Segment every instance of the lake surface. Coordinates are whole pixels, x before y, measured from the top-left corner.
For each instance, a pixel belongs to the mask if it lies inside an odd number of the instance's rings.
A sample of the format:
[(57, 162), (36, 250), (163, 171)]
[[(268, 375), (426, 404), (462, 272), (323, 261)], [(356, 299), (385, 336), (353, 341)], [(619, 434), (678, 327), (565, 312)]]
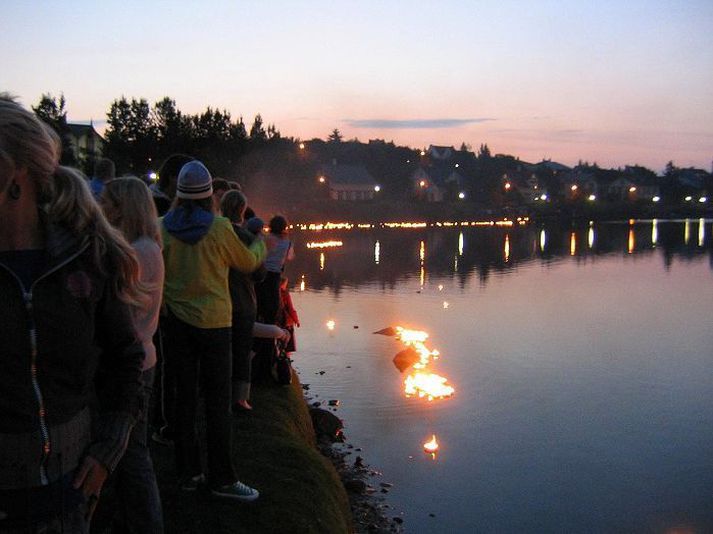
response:
[[(366, 462), (384, 474), (371, 483), (392, 482), (387, 498), (394, 516), (402, 513), (406, 532), (666, 532), (678, 527), (713, 533), (713, 229), (711, 221), (643, 221), (562, 227), (531, 224), (521, 226), (386, 228), (293, 232), (297, 257), (288, 267), (295, 305), (301, 317), (295, 366), (317, 400), (339, 399), (338, 416), (344, 419), (346, 436)], [(394, 338), (371, 333), (395, 324), (429, 332), (428, 346), (442, 354), (430, 367), (456, 388), (453, 397), (432, 401), (404, 395), (404, 377), (391, 360), (404, 346)], [(441, 447), (435, 458), (424, 452), (423, 445), (434, 433)], [(307, 248), (307, 242), (341, 241), (339, 247)]]

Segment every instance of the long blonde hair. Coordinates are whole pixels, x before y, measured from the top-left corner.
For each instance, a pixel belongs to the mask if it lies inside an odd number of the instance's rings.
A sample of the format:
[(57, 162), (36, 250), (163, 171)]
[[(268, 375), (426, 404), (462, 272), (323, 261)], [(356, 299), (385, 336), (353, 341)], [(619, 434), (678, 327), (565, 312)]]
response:
[(161, 237), (157, 211), (150, 192), (145, 183), (136, 177), (121, 177), (106, 182), (102, 194), (102, 202), (110, 202), (112, 212), (117, 214), (116, 220), (111, 221), (123, 234), (126, 239), (131, 243), (142, 237), (146, 236), (161, 246)]
[(26, 110), (5, 93), (0, 93), (0, 171), (10, 174), (16, 169), (25, 168), (37, 187), (37, 202), (39, 211), (47, 218), (47, 222), (63, 228), (76, 237), (90, 240), (93, 262), (98, 271), (109, 277), (111, 286), (116, 296), (124, 302), (137, 303), (143, 299), (138, 283), (138, 264), (133, 250), (119, 232), (111, 227), (93, 198), (83, 175), (75, 169), (58, 165), (61, 149), (60, 139), (54, 131), (34, 114)]

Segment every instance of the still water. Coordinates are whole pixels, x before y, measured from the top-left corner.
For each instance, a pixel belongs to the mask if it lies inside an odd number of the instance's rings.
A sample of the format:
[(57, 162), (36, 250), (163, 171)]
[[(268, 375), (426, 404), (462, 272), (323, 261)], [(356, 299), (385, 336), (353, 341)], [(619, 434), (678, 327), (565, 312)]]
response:
[[(556, 226), (383, 228), (293, 232), (297, 257), (288, 267), (295, 305), (301, 316), (295, 365), (317, 400), (339, 399), (337, 415), (345, 421), (345, 435), (369, 464), (383, 473), (371, 483), (392, 482), (387, 498), (391, 515), (402, 515), (406, 532), (665, 532), (678, 527), (713, 533), (713, 228), (711, 222), (696, 219), (687, 221), (643, 221), (562, 227)], [(456, 388), (453, 397), (433, 401), (404, 395), (404, 377), (391, 360), (403, 347), (395, 338), (371, 333), (396, 324), (429, 332), (428, 345), (441, 353), (429, 367)], [(440, 446), (435, 458), (422, 449), (434, 433)], [(341, 241), (341, 246), (307, 248), (308, 242)]]

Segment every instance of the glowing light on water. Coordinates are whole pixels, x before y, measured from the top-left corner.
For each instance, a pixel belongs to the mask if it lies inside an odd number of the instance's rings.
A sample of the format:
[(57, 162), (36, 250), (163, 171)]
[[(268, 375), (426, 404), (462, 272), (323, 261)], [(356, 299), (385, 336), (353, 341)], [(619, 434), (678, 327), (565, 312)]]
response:
[(439, 446), (436, 437), (433, 433), (431, 439), (423, 444), (423, 448), (426, 453), (430, 454), (435, 460), (435, 456), (439, 448)]
[(438, 290), (441, 291), (442, 291), (444, 286), (441, 284), (438, 285)]
[(305, 279), (305, 275), (302, 275), (299, 288), (301, 292), (305, 291), (305, 285), (306, 287)]
[(588, 231), (588, 246), (590, 250), (593, 246), (595, 238), (595, 233), (593, 227), (590, 227)]
[(628, 252), (629, 254), (633, 254), (635, 247), (635, 236), (633, 227), (629, 229), (628, 240)]
[(331, 331), (335, 329), (336, 324), (334, 320), (328, 320), (326, 324), (327, 329)]
[(459, 255), (463, 256), (464, 244), (464, 236), (462, 232), (460, 232), (458, 240), (458, 251)]
[(419, 253), (420, 265), (420, 285), (423, 290), (425, 282), (425, 267), (424, 263), (425, 259), (425, 241), (420, 241)]
[(510, 246), (509, 235), (507, 234), (505, 235), (504, 252), (504, 261), (508, 263), (510, 256)]
[(704, 246), (705, 234), (705, 221), (702, 217), (699, 221), (698, 241), (698, 245), (699, 247), (703, 247)]
[(572, 231), (570, 237), (570, 254), (571, 256), (575, 256), (576, 252), (576, 235), (574, 231)]
[(652, 232), (651, 236), (652, 244), (656, 246), (658, 238), (658, 234), (657, 223), (658, 223), (657, 219), (653, 219), (652, 224)]
[(322, 253), (320, 253), (319, 263), (320, 261), (320, 271), (323, 271), (325, 266), (325, 255), (322, 251)]
[(380, 242), (377, 240), (374, 247), (374, 258), (375, 264), (379, 265), (380, 259)]
[(444, 309), (448, 309), (449, 307), (449, 303), (446, 301), (443, 302), (443, 307)]
[(684, 226), (684, 242), (687, 246), (690, 240), (690, 220), (686, 218)]
[(335, 241), (314, 242), (310, 242), (306, 244), (307, 249), (320, 248), (330, 248), (339, 247), (343, 246), (343, 242), (334, 240)]
[(452, 396), (455, 392), (454, 388), (447, 383), (447, 379), (436, 374), (420, 372), (415, 372), (406, 377), (404, 384), (407, 397), (416, 396), (420, 398), (425, 398), (429, 401), (446, 398)]
[(540, 233), (540, 251), (543, 253), (546, 245), (546, 232), (543, 228)]

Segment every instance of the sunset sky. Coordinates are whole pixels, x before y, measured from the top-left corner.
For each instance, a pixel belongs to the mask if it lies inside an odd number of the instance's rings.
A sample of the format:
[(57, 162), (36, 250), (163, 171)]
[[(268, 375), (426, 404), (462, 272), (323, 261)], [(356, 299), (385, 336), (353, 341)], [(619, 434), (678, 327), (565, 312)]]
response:
[(3, 1), (0, 19), (0, 89), (15, 94), (29, 107), (45, 92), (66, 96), (70, 121), (102, 123), (112, 101), (120, 96), (145, 98), (151, 103), (169, 95), (184, 113), (197, 113), (209, 106), (226, 109), (250, 125), (256, 112), (286, 135), (302, 138), (325, 137), (336, 127), (348, 138), (381, 138), (414, 147), (487, 143), (493, 153), (510, 153), (530, 162), (548, 158), (573, 166), (580, 158), (608, 167), (641, 164), (660, 172), (669, 159), (679, 166), (698, 166), (710, 171), (713, 158), (713, 0), (484, 1), (364, 1), (360, 2), (214, 1)]

